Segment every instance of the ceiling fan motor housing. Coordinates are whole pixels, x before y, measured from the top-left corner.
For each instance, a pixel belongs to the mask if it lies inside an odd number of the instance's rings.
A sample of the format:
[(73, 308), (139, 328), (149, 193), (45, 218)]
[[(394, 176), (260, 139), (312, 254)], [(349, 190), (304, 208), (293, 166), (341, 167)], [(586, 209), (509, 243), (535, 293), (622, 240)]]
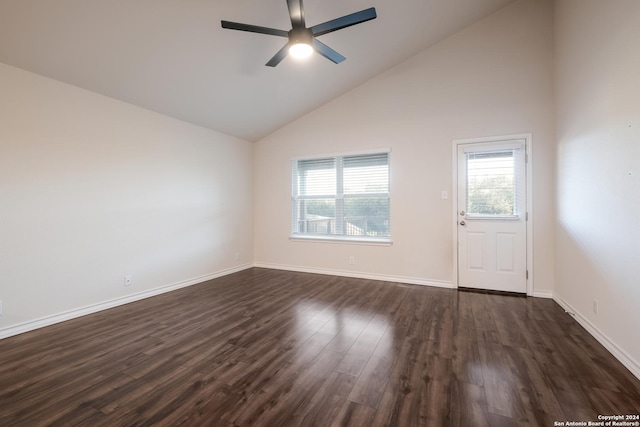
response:
[(288, 32), (289, 43), (290, 45), (301, 44), (306, 44), (311, 46), (313, 43), (313, 34), (311, 30), (307, 28), (294, 28)]

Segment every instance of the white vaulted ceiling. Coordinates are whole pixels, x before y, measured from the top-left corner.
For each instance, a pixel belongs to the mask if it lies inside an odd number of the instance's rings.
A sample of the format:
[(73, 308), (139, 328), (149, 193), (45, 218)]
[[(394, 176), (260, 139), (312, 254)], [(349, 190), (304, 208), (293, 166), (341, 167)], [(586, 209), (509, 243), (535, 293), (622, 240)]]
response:
[(221, 29), (220, 19), (288, 30), (290, 26), (286, 0), (0, 0), (0, 62), (8, 64), (183, 120), (251, 141), (255, 141), (474, 22), (504, 6), (513, 0), (304, 0), (306, 22), (310, 26), (370, 7), (377, 8), (378, 19), (318, 37), (348, 59), (338, 66), (317, 55), (303, 64), (287, 58), (274, 69), (264, 65), (286, 42), (285, 38)]

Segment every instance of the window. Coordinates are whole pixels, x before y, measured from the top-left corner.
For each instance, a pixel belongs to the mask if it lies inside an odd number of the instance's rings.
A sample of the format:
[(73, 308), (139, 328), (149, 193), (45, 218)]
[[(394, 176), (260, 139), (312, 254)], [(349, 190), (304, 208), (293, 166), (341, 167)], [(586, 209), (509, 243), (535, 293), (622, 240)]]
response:
[(466, 198), (467, 216), (493, 216), (498, 217), (517, 216), (522, 203), (519, 199), (517, 181), (519, 174), (517, 168), (517, 156), (521, 155), (520, 150), (516, 149), (504, 149), (504, 150), (485, 152), (467, 152), (465, 156), (467, 172)]
[(381, 153), (328, 157), (300, 160), (293, 160), (292, 165), (292, 237), (327, 238), (341, 240), (390, 241), (389, 152)]

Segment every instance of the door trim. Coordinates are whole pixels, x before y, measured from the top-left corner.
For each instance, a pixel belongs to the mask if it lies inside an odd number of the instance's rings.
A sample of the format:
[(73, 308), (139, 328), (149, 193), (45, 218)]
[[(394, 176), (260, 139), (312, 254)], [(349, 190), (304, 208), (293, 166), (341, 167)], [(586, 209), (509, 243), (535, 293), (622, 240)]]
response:
[(465, 139), (457, 139), (452, 141), (452, 198), (453, 206), (452, 219), (453, 241), (453, 276), (452, 284), (454, 288), (459, 288), (458, 261), (458, 159), (458, 146), (466, 144), (471, 144), (508, 141), (518, 139), (524, 139), (526, 144), (526, 155), (527, 160), (525, 164), (526, 174), (526, 213), (527, 217), (526, 228), (526, 268), (528, 272), (528, 276), (526, 280), (526, 292), (527, 296), (533, 296), (534, 288), (534, 268), (533, 245), (533, 223), (534, 219), (533, 204), (533, 181), (532, 177), (533, 143), (531, 132), (530, 133), (516, 134)]

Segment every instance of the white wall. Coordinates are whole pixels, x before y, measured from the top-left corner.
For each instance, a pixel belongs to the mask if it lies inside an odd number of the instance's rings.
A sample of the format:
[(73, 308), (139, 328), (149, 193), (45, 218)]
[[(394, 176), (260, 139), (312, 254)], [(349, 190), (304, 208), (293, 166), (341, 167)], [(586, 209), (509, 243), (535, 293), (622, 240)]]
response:
[[(577, 314), (578, 319), (601, 339), (610, 340), (609, 346), (640, 378), (640, 307), (640, 223), (636, 217), (640, 209), (640, 58), (637, 51), (640, 44), (640, 2), (633, 0), (618, 0), (611, 2), (595, 0), (559, 0), (556, 6), (556, 79), (558, 106), (557, 134), (558, 144), (557, 176), (558, 200), (556, 295)], [(599, 307), (597, 316), (593, 310), (593, 299), (598, 299)]]
[[(390, 277), (426, 283), (451, 284), (453, 272), (452, 199), (441, 200), (441, 190), (452, 191), (452, 140), (457, 139), (532, 132), (534, 145), (535, 291), (549, 293), (553, 288), (554, 169), (553, 118), (553, 7), (551, 1), (520, 0), (471, 26), (258, 142), (255, 148), (255, 261), (259, 265)], [(290, 161), (291, 157), (373, 149), (391, 147), (392, 247), (290, 241)], [(355, 256), (355, 266), (347, 264), (350, 255)]]
[[(182, 284), (252, 263), (252, 144), (8, 66), (0, 64), (0, 296), (4, 311), (0, 319), (0, 337), (27, 328), (36, 320), (153, 290), (164, 286)], [(134, 276), (131, 287), (123, 287), (125, 274)]]

